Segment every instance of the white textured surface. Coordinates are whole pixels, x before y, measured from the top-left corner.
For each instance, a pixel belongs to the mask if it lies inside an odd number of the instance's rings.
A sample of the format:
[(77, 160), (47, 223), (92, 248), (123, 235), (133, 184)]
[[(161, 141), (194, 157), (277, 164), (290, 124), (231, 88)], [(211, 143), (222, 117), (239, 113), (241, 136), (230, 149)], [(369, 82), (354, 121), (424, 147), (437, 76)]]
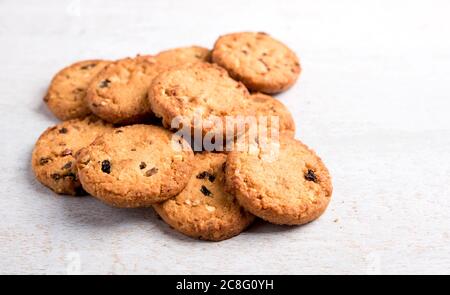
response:
[[(174, 273), (178, 274), (217, 273), (294, 273), (298, 274), (355, 273), (450, 273), (450, 26), (449, 1), (340, 1), (24, 1), (0, 0), (0, 7), (0, 139), (1, 168), (0, 173), (0, 273), (58, 273), (77, 272), (79, 266), (80, 273)], [(266, 31), (288, 44), (300, 55), (304, 70), (298, 85), (279, 97), (293, 112), (298, 128), (297, 136), (317, 150), (331, 170), (335, 189), (330, 207), (322, 218), (306, 226), (289, 228), (257, 223), (247, 233), (220, 243), (199, 242), (177, 234), (157, 219), (151, 210), (121, 210), (108, 207), (91, 198), (74, 198), (57, 196), (34, 180), (29, 164), (31, 149), (40, 132), (56, 121), (41, 102), (51, 76), (62, 67), (77, 60), (88, 58), (117, 58), (138, 53), (154, 53), (169, 47), (194, 44), (211, 47), (218, 34), (242, 30)]]

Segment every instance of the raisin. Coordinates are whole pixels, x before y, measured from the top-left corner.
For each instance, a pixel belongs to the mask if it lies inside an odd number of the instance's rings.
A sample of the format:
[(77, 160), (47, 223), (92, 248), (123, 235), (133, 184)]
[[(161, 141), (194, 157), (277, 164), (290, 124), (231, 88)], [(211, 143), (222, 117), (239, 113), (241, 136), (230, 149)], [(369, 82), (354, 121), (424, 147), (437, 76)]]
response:
[(62, 151), (61, 156), (65, 156), (72, 155), (72, 150), (70, 149), (66, 149)]
[(136, 148), (132, 148), (131, 151), (136, 151)]
[(81, 67), (81, 70), (86, 70), (94, 67), (97, 65), (94, 63), (90, 64), (89, 64)]
[(111, 166), (110, 161), (106, 160), (103, 160), (101, 164), (102, 165), (101, 168), (102, 172), (109, 174), (111, 171)]
[(66, 163), (62, 168), (63, 169), (70, 169), (72, 166), (72, 162), (70, 161)]
[(112, 82), (108, 79), (104, 79), (106, 80), (101, 81), (99, 85), (100, 89), (101, 88), (109, 87), (109, 84)]
[(141, 162), (139, 166), (140, 170), (141, 169), (147, 168), (145, 167), (147, 166), (145, 162)]
[(119, 129), (115, 131), (116, 134), (121, 133), (124, 131), (120, 129)]
[(55, 180), (59, 180), (61, 177), (61, 175), (57, 173), (53, 173), (55, 174), (51, 174), (51, 177)]
[(207, 188), (205, 187), (207, 186), (202, 185), (200, 191), (206, 196), (211, 196), (212, 194), (212, 192)]
[(149, 177), (157, 173), (158, 172), (158, 168), (154, 167), (150, 169), (145, 172), (145, 176), (148, 177)]
[(317, 183), (318, 180), (316, 175), (315, 174), (313, 170), (309, 169), (308, 169), (307, 173), (304, 174), (305, 179), (308, 181), (312, 181), (316, 183)]
[(214, 182), (215, 178), (215, 175), (208, 173), (210, 172), (204, 171), (200, 173), (195, 177), (198, 179), (204, 179), (209, 178), (207, 179), (211, 182)]
[(40, 165), (44, 165), (48, 163), (48, 162), (52, 159), (48, 157), (46, 158), (41, 158), (39, 161)]
[(64, 127), (60, 129), (59, 128), (59, 133), (62, 134), (66, 134), (68, 131), (68, 129)]

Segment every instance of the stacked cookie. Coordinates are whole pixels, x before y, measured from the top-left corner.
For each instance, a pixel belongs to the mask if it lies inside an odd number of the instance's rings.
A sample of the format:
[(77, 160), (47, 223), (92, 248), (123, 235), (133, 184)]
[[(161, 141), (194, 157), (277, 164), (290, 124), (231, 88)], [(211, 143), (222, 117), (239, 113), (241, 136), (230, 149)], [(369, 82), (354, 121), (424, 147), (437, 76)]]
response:
[[(171, 227), (191, 237), (217, 241), (235, 236), (247, 228), (256, 217), (278, 224), (298, 225), (312, 221), (321, 215), (328, 205), (332, 191), (330, 176), (321, 159), (310, 149), (294, 137), (295, 123), (288, 109), (270, 94), (284, 91), (294, 84), (301, 71), (298, 58), (288, 47), (264, 33), (246, 33), (227, 34), (217, 40), (212, 51), (196, 46), (168, 50), (155, 55), (141, 55), (116, 61), (90, 60), (76, 63), (58, 72), (53, 79), (44, 100), (52, 112), (64, 122), (47, 129), (39, 138), (32, 153), (32, 167), (38, 180), (57, 193), (71, 195), (89, 194), (110, 205), (123, 208), (152, 207)], [(256, 118), (243, 129), (229, 124), (228, 118)], [(196, 145), (197, 139), (194, 135), (200, 135), (200, 142), (215, 142), (214, 149)], [(260, 119), (269, 117), (277, 120), (268, 122)], [(198, 124), (198, 117), (204, 123)]]

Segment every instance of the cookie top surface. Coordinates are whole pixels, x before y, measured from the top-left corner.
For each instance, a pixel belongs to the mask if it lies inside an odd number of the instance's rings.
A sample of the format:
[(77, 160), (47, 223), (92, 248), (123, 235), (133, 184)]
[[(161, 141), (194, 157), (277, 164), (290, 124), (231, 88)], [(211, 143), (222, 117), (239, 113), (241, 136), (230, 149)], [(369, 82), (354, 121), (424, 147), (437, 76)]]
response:
[(222, 240), (233, 237), (241, 232), (254, 220), (254, 216), (245, 211), (237, 202), (234, 196), (224, 191), (224, 177), (223, 166), (226, 159), (226, 155), (217, 153), (199, 153), (195, 155), (195, 165), (193, 169), (193, 174), (184, 190), (176, 196), (162, 203), (156, 204), (153, 207), (161, 217), (171, 226), (182, 233), (191, 237), (216, 241)]
[(147, 56), (138, 56), (135, 58), (127, 58), (113, 62), (106, 66), (92, 81), (88, 89), (86, 99), (89, 107), (93, 113), (105, 120), (112, 123), (136, 123), (152, 115), (147, 98), (147, 92), (152, 80), (162, 69), (155, 61), (153, 57)]
[(184, 188), (192, 173), (191, 168), (193, 153), (185, 141), (177, 138), (170, 132), (160, 127), (149, 125), (142, 125), (138, 124), (115, 129), (114, 131), (98, 138), (89, 146), (81, 150), (77, 158), (77, 164), (79, 177), (84, 189), (95, 197), (111, 205), (119, 207), (146, 207), (156, 202), (160, 202), (177, 194)]
[(91, 80), (110, 62), (101, 60), (87, 60), (85, 61), (77, 62), (61, 70), (53, 77), (44, 100), (54, 115), (61, 120), (66, 120), (84, 117), (91, 113), (85, 101), (86, 91)]
[(159, 53), (155, 56), (155, 60), (160, 64), (164, 66), (171, 67), (192, 63), (201, 62), (208, 62), (210, 59), (210, 51), (209, 49), (197, 46), (192, 46), (190, 47), (183, 47), (172, 49), (166, 50)]
[(229, 71), (230, 75), (234, 78), (243, 82), (251, 90), (269, 93), (277, 93), (285, 90), (294, 84), (298, 77), (301, 70), (299, 61), (295, 53), (282, 43), (265, 33), (244, 32), (242, 33), (235, 33), (222, 36), (216, 41), (212, 54), (212, 60)]
[(99, 135), (112, 130), (112, 126), (93, 116), (89, 116), (83, 119), (75, 119), (63, 122), (55, 126), (49, 128), (40, 136), (35, 145), (32, 155), (32, 168), (38, 180), (45, 185), (57, 193), (62, 194), (77, 195), (84, 194), (80, 184), (75, 166), (75, 154), (82, 148), (90, 144)]
[[(254, 115), (258, 117), (262, 116), (267, 118), (267, 122), (266, 126), (269, 128), (272, 128), (271, 119), (272, 116), (278, 118), (278, 127), (281, 132), (290, 131), (293, 135), (295, 132), (295, 123), (291, 114), (284, 104), (280, 101), (268, 95), (261, 93), (255, 93), (250, 96), (248, 111), (250, 115)], [(261, 124), (264, 123), (261, 119)], [(274, 128), (276, 125), (274, 123)]]
[[(271, 152), (266, 151), (260, 146), (255, 152), (238, 152), (234, 151), (228, 154), (226, 169), (226, 185), (227, 191), (234, 193), (242, 206), (255, 215), (272, 223), (293, 225), (307, 223), (319, 217), (324, 211), (329, 203), (332, 192), (331, 178), (327, 169), (320, 158), (310, 149), (298, 140), (285, 136), (280, 136), (279, 146), (275, 145)], [(279, 147), (278, 152), (275, 147)]]
[[(231, 116), (244, 113), (249, 95), (248, 91), (243, 84), (232, 79), (223, 68), (213, 64), (205, 63), (197, 63), (186, 66), (176, 67), (162, 73), (155, 78), (149, 90), (149, 98), (152, 110), (158, 117), (162, 117), (163, 123), (166, 127), (170, 127), (173, 119), (177, 117), (181, 117), (194, 128), (194, 118), (200, 117), (205, 121), (213, 115), (222, 119), (226, 116)], [(211, 131), (204, 124), (203, 128), (203, 132)]]

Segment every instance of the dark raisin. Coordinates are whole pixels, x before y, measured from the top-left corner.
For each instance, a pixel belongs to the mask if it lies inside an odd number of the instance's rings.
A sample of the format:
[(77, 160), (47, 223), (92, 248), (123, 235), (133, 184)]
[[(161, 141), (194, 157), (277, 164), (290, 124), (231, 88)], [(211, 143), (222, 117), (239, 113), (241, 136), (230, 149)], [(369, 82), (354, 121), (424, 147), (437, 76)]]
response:
[(70, 161), (66, 163), (62, 168), (63, 169), (70, 169), (72, 166), (72, 162)]
[(139, 166), (140, 170), (141, 169), (147, 168), (145, 167), (147, 166), (145, 162), (141, 162)]
[(101, 165), (101, 170), (105, 173), (109, 174), (111, 171), (111, 166), (110, 161), (106, 160), (103, 160), (101, 164), (102, 166)]
[(317, 177), (314, 172), (313, 170), (309, 169), (308, 169), (307, 173), (304, 174), (305, 179), (308, 181), (312, 181), (317, 183)]
[(62, 151), (61, 156), (65, 156), (72, 155), (72, 150), (70, 149), (66, 149)]
[(207, 188), (205, 187), (207, 186), (202, 185), (200, 191), (206, 196), (211, 196), (212, 194), (212, 192)]
[(94, 63), (90, 64), (89, 64), (81, 67), (81, 70), (86, 70), (94, 67), (97, 65)]
[(120, 129), (119, 129), (115, 131), (116, 135), (117, 133), (121, 133), (124, 131)]
[(101, 81), (99, 85), (100, 89), (101, 88), (109, 87), (109, 84), (112, 82), (108, 79), (104, 79), (106, 80)]
[(204, 171), (200, 173), (195, 177), (198, 179), (204, 179), (209, 178), (207, 179), (211, 182), (214, 182), (215, 178), (215, 175), (208, 173), (210, 172)]
[(68, 131), (68, 129), (64, 127), (60, 129), (59, 128), (59, 133), (62, 134), (66, 134)]
[(157, 173), (158, 172), (158, 168), (154, 167), (150, 169), (145, 172), (145, 176), (148, 177), (149, 177)]
[(131, 151), (136, 151), (136, 148), (132, 148)]
[(59, 180), (61, 177), (61, 175), (57, 173), (53, 173), (55, 174), (51, 174), (52, 179), (57, 180)]
[(39, 161), (40, 165), (44, 165), (48, 163), (48, 162), (52, 159), (48, 157), (46, 158), (41, 158)]

